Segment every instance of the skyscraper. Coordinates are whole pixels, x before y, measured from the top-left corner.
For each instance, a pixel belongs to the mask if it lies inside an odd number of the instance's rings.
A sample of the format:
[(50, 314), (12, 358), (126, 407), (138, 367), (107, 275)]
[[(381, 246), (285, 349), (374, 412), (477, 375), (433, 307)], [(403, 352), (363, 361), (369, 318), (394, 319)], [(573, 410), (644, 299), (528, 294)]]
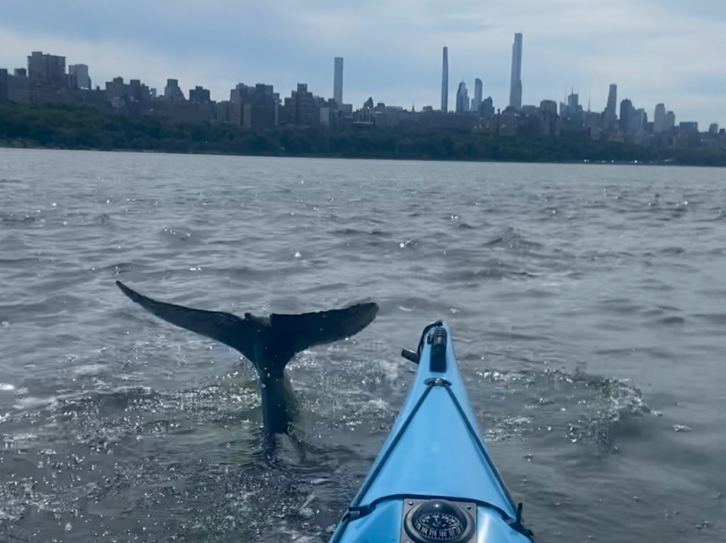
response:
[(676, 120), (675, 113), (672, 111), (668, 111), (666, 114), (666, 121), (665, 125), (666, 129), (671, 129), (675, 128), (676, 124)]
[(486, 120), (490, 119), (494, 116), (495, 112), (493, 105), (493, 101), (491, 97), (488, 97), (482, 101), (479, 112), (482, 118)]
[(470, 105), (467, 88), (463, 80), (459, 85), (456, 97), (456, 113), (464, 113), (469, 111)]
[(340, 109), (343, 104), (343, 57), (335, 57), (334, 62), (334, 99), (337, 104)]
[(665, 105), (662, 103), (656, 105), (654, 117), (654, 122), (653, 129), (654, 133), (658, 133), (663, 132), (666, 128), (666, 112)]
[(481, 104), (482, 100), (483, 86), (482, 82), (478, 77), (475, 81), (475, 86), (474, 97), (472, 103), (471, 111), (478, 114)]
[(579, 94), (574, 92), (574, 87), (570, 94), (566, 96), (566, 102), (560, 102), (560, 114), (562, 117), (580, 122), (584, 121), (584, 113), (583, 108), (579, 103)]
[(647, 114), (643, 108), (635, 110), (634, 121), (631, 125), (631, 130), (637, 133), (644, 130), (647, 124), (648, 120)]
[(521, 109), (522, 103), (522, 87), (521, 74), (523, 38), (522, 33), (516, 33), (513, 46), (511, 78), (510, 87), (510, 96), (509, 105), (517, 110)]
[(631, 131), (631, 124), (633, 123), (634, 109), (631, 100), (627, 99), (621, 100), (620, 109), (620, 129), (622, 133), (626, 134)]
[(448, 112), (448, 48), (444, 46), (443, 51), (443, 60), (442, 79), (441, 102), (441, 112)]
[(604, 124), (603, 128), (608, 129), (613, 128), (615, 124), (617, 115), (617, 84), (610, 84), (607, 105), (603, 116)]

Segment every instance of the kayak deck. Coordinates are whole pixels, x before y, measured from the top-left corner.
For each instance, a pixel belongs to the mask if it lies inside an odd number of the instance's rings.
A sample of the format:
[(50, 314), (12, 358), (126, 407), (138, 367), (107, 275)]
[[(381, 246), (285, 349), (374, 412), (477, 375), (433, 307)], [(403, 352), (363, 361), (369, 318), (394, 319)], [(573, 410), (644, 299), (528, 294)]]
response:
[(456, 362), (449, 325), (438, 322), (427, 326), (422, 335), (417, 354), (404, 350), (405, 357), (419, 364), (417, 373), (404, 405), (367, 477), (333, 535), (330, 543), (353, 542), (427, 543), (437, 541), (460, 543), (513, 542), (532, 543), (532, 533), (522, 525), (521, 508), (516, 507), (478, 434), (478, 429)]

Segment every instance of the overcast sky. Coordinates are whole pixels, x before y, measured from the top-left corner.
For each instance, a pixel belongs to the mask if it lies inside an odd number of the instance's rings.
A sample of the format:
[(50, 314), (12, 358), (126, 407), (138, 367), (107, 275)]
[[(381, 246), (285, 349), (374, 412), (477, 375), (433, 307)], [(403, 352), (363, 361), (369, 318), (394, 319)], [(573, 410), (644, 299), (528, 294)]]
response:
[(524, 33), (523, 74), (523, 104), (538, 104), (543, 99), (560, 100), (573, 86), (586, 108), (589, 96), (593, 110), (603, 111), (610, 82), (618, 84), (618, 101), (630, 97), (636, 108), (645, 107), (651, 121), (658, 101), (675, 111), (677, 121), (696, 120), (706, 129), (712, 121), (726, 126), (726, 0), (403, 0), (274, 0), (0, 0), (0, 67), (26, 67), (28, 53), (35, 50), (66, 56), (68, 64), (88, 63), (95, 86), (117, 76), (139, 79), (162, 90), (167, 78), (178, 78), (185, 93), (196, 84), (210, 88), (213, 100), (229, 99), (229, 89), (239, 82), (272, 84), (285, 97), (300, 81), (318, 96), (333, 97), (333, 57), (345, 57), (344, 101), (359, 108), (366, 98), (406, 107), (440, 106), (442, 46), (449, 47), (450, 108), (454, 108), (456, 88), (463, 77), (472, 97), (475, 78), (480, 77), (496, 108), (507, 106), (513, 33)]

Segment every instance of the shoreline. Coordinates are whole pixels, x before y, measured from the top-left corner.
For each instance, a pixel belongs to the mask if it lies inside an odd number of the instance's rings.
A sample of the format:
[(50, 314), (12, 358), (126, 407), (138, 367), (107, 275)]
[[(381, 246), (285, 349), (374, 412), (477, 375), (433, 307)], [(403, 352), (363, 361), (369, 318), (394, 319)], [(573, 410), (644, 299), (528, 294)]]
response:
[(381, 156), (350, 156), (327, 154), (306, 154), (238, 153), (218, 151), (171, 151), (152, 149), (139, 149), (113, 148), (107, 149), (34, 145), (23, 142), (22, 146), (7, 145), (0, 140), (0, 150), (37, 150), (86, 152), (131, 153), (179, 156), (213, 156), (246, 158), (314, 159), (351, 160), (403, 162), (470, 163), (495, 164), (531, 164), (554, 165), (582, 165), (591, 166), (678, 167), (691, 168), (695, 167), (712, 168), (726, 168), (726, 164), (721, 165), (699, 164), (684, 164), (673, 161), (659, 161), (655, 162), (637, 161), (606, 161), (572, 160), (552, 161), (540, 160), (536, 161), (506, 160), (479, 158), (466, 159), (462, 158), (399, 157)]

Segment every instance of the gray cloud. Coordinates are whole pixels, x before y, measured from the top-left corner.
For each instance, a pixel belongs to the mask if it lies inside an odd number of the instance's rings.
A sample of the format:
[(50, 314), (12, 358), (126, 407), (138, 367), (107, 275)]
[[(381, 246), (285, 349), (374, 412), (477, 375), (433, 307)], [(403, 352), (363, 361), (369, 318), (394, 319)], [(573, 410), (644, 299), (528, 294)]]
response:
[(3, 15), (0, 19), (0, 66), (23, 66), (27, 53), (38, 49), (68, 56), (68, 62), (88, 62), (97, 84), (117, 75), (142, 78), (159, 87), (167, 77), (177, 77), (185, 88), (198, 84), (209, 86), (217, 99), (224, 99), (235, 82), (272, 83), (285, 96), (297, 82), (307, 82), (314, 93), (331, 96), (333, 56), (345, 56), (345, 100), (359, 106), (367, 97), (404, 106), (439, 103), (441, 48), (449, 46), (451, 97), (461, 77), (472, 87), (475, 76), (483, 79), (485, 94), (493, 96), (497, 107), (507, 103), (512, 34), (524, 32), (523, 82), (525, 103), (538, 103), (542, 98), (559, 99), (572, 85), (586, 104), (589, 95), (594, 109), (603, 110), (610, 82), (619, 84), (619, 98), (628, 98), (651, 114), (659, 101), (676, 111), (679, 120), (694, 119), (703, 124), (717, 120), (726, 123), (723, 75), (726, 69), (726, 3), (721, 0), (512, 0), (506, 3), (492, 0), (452, 0), (445, 2), (426, 0), (370, 0), (362, 4), (330, 0), (280, 0), (264, 3), (241, 0), (103, 0), (50, 0), (43, 2), (3, 0)]

